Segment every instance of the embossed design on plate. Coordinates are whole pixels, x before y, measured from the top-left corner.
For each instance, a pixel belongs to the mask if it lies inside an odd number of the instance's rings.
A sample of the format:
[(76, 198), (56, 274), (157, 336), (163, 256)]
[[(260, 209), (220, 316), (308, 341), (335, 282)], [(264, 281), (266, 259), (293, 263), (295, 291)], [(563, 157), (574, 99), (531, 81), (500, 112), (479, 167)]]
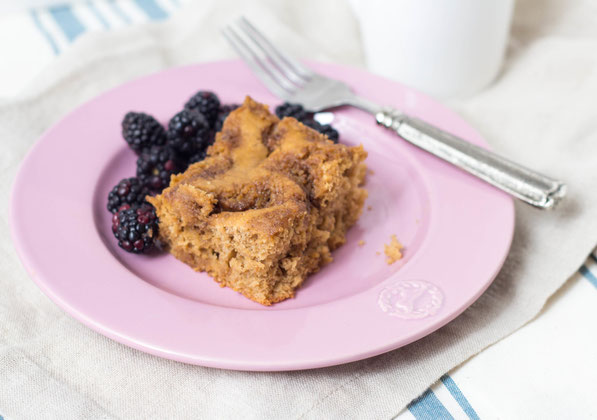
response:
[(395, 283), (383, 289), (380, 293), (378, 303), (383, 312), (389, 315), (404, 319), (420, 319), (435, 315), (442, 306), (444, 298), (443, 292), (436, 286), (428, 282), (420, 280), (407, 280)]

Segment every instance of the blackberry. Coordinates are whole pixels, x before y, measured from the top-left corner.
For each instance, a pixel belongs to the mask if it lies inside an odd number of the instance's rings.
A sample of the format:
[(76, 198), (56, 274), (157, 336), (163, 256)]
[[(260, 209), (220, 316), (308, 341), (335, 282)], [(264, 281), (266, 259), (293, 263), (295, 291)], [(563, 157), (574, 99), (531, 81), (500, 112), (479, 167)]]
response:
[(219, 111), (214, 127), (214, 131), (218, 132), (221, 131), (224, 121), (233, 110), (237, 109), (240, 105), (236, 104), (228, 104), (226, 105), (222, 105), (219, 110)]
[(166, 141), (166, 132), (160, 123), (151, 116), (144, 113), (128, 112), (125, 116), (122, 122), (122, 134), (127, 143), (136, 153), (140, 153), (145, 149), (155, 145), (163, 145)]
[(171, 175), (185, 170), (187, 166), (174, 150), (166, 146), (155, 146), (145, 151), (139, 156), (137, 163), (137, 176), (141, 184), (152, 192), (159, 192), (169, 185)]
[(328, 136), (333, 141), (337, 144), (339, 137), (339, 133), (332, 126), (319, 123), (313, 119), (313, 113), (308, 112), (299, 104), (294, 104), (286, 102), (276, 107), (275, 112), (277, 116), (281, 119), (285, 117), (293, 117), (304, 124), (317, 131)]
[(207, 149), (203, 149), (190, 156), (188, 161), (189, 165), (203, 160), (205, 159), (207, 153)]
[(118, 245), (127, 252), (139, 253), (143, 253), (151, 249), (158, 234), (158, 220), (153, 205), (146, 203), (136, 208), (124, 208), (113, 216), (112, 230), (118, 241)]
[(213, 92), (207, 91), (199, 91), (186, 102), (184, 108), (188, 110), (195, 110), (204, 115), (208, 123), (210, 128), (214, 127), (218, 114), (220, 106), (220, 102), (217, 96)]
[(171, 119), (168, 126), (168, 139), (167, 144), (177, 151), (184, 155), (189, 156), (206, 147), (206, 145), (210, 140), (210, 126), (203, 114), (195, 111), (182, 110)]
[(123, 205), (128, 205), (131, 207), (136, 207), (142, 204), (149, 192), (148, 191), (137, 178), (125, 178), (120, 181), (110, 192), (108, 195), (107, 209), (112, 213), (116, 213)]
[(275, 108), (275, 114), (281, 119), (285, 117), (292, 117), (302, 122), (311, 119), (312, 114), (307, 112), (300, 104), (296, 104), (285, 102)]
[(308, 120), (302, 122), (309, 127), (327, 136), (331, 140), (335, 143), (338, 143), (339, 138), (339, 134), (337, 130), (336, 130), (330, 125), (325, 124), (321, 124), (314, 120)]

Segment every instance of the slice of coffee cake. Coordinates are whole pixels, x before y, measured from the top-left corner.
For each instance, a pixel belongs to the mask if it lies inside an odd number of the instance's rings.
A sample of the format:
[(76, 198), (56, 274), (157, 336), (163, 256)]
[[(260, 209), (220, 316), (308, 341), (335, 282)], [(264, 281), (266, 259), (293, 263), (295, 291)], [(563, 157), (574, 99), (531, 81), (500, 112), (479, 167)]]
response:
[(171, 254), (196, 270), (208, 272), (220, 285), (229, 287), (257, 302), (267, 305), (292, 297), (305, 278), (332, 260), (331, 252), (345, 242), (345, 233), (359, 218), (367, 192), (361, 187), (367, 170), (363, 161), (367, 155), (362, 146), (350, 147), (335, 143), (291, 117), (280, 120), (269, 112), (267, 107), (247, 97), (243, 105), (229, 115), (204, 161), (192, 165), (183, 173), (172, 177), (169, 187), (161, 195), (147, 198), (157, 209), (161, 240), (168, 244)]

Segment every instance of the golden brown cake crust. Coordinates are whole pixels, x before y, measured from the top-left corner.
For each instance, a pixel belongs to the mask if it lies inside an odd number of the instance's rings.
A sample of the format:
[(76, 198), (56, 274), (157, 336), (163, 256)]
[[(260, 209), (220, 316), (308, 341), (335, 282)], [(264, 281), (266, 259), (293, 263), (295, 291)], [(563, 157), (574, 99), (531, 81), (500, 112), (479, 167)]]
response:
[(204, 161), (193, 164), (184, 173), (172, 176), (170, 185), (161, 195), (147, 198), (156, 208), (160, 221), (160, 236), (174, 256), (198, 271), (206, 271), (222, 286), (227, 286), (266, 306), (294, 296), (294, 292), (308, 276), (332, 260), (331, 252), (345, 242), (345, 232), (359, 218), (367, 192), (361, 187), (366, 173), (364, 162), (366, 153), (361, 146), (353, 147), (333, 143), (326, 137), (291, 118), (280, 120), (264, 106), (247, 97), (243, 105), (229, 115)]

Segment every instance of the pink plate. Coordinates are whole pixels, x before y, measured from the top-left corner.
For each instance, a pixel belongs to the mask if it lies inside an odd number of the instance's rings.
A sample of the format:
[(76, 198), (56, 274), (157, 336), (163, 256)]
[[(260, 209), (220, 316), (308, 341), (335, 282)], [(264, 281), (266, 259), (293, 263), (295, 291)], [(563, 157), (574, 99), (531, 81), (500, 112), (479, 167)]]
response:
[[(269, 93), (240, 61), (224, 61), (177, 68), (136, 80), (107, 92), (77, 109), (46, 132), (25, 159), (13, 187), (11, 210), (12, 236), (25, 267), (39, 287), (59, 306), (89, 327), (117, 341), (146, 352), (182, 362), (229, 369), (270, 371), (316, 368), (358, 360), (396, 349), (435, 331), (461, 313), (479, 297), (498, 273), (510, 246), (514, 224), (514, 208), (510, 197), (412, 146), (376, 124), (372, 116), (351, 108), (334, 111), (334, 122), (344, 144), (362, 144), (369, 153), (367, 164), (371, 170), (366, 185), (370, 195), (358, 224), (350, 230), (347, 243), (333, 254), (335, 261), (310, 278), (293, 299), (266, 308), (230, 290), (221, 288), (205, 274), (196, 272), (167, 254), (153, 258), (128, 254), (118, 248), (110, 230), (111, 216), (105, 208), (107, 193), (122, 177), (135, 175), (135, 157), (120, 136), (120, 121), (128, 110), (146, 111), (165, 123), (197, 89), (215, 90), (224, 103), (241, 102), (246, 94), (271, 106), (281, 102)], [(483, 146), (487, 146), (477, 132), (452, 112), (427, 97), (402, 86), (360, 70), (330, 64), (312, 63), (314, 69), (349, 83), (359, 93), (379, 103), (392, 105)], [(382, 251), (393, 233), (405, 246), (403, 260), (388, 266)]]

